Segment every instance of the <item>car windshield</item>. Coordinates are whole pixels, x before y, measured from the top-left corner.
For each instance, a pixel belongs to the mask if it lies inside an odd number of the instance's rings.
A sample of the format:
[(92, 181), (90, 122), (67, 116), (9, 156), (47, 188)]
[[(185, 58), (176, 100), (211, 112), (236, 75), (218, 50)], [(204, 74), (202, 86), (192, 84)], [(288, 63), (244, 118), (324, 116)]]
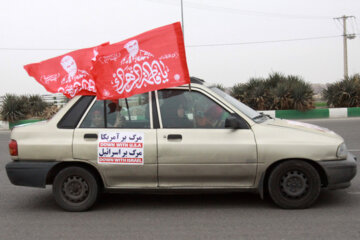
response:
[(222, 97), (226, 100), (233, 106), (235, 107), (243, 113), (248, 117), (252, 119), (257, 122), (263, 121), (264, 118), (268, 118), (264, 114), (260, 113), (246, 105), (236, 99), (223, 91), (215, 87), (213, 87), (210, 89)]

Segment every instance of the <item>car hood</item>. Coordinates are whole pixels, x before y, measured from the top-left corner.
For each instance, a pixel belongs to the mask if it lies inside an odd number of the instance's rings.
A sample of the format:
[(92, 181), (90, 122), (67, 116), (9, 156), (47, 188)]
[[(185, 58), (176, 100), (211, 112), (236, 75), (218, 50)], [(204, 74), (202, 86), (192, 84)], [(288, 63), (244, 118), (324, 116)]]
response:
[(339, 138), (340, 136), (334, 132), (326, 128), (321, 127), (316, 125), (302, 122), (284, 119), (275, 119), (267, 121), (268, 126), (269, 125), (281, 127), (292, 129), (314, 133), (331, 137)]

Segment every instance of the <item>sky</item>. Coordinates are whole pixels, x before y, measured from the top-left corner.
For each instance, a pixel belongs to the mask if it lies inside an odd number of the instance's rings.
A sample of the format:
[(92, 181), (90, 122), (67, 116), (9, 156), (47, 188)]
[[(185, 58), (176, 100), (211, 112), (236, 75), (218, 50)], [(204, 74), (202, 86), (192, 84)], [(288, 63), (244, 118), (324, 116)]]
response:
[[(333, 19), (344, 15), (357, 17), (347, 21), (348, 33), (360, 34), (360, 0), (305, 0), (299, 1), (277, 0), (183, 0), (183, 26), (187, 59), (190, 75), (201, 78), (210, 83), (217, 83), (230, 87), (237, 83), (243, 83), (254, 77), (265, 77), (274, 72), (301, 76), (308, 83), (331, 83), (341, 80), (344, 74), (343, 63), (343, 35), (342, 23)], [(1, 81), (0, 96), (7, 93), (24, 94), (47, 94), (46, 90), (25, 72), (23, 66), (30, 63), (38, 62), (61, 55), (73, 50), (95, 46), (105, 42), (116, 43), (151, 29), (179, 21), (181, 22), (181, 0), (45, 0), (0, 0), (0, 77)], [(360, 73), (360, 35), (352, 40), (348, 40), (349, 75)]]

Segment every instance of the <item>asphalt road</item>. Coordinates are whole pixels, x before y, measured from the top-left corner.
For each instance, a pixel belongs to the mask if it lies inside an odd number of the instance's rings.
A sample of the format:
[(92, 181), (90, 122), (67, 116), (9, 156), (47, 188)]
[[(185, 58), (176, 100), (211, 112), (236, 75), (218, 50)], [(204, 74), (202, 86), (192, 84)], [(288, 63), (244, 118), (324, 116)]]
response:
[[(112, 194), (104, 195), (92, 211), (81, 213), (70, 213), (62, 211), (55, 203), (52, 197), (51, 188), (43, 189), (20, 187), (11, 185), (6, 175), (5, 164), (10, 161), (7, 145), (9, 138), (9, 131), (0, 131), (0, 239), (104, 239), (190, 239), (328, 239), (360, 239), (360, 175), (356, 176), (350, 188), (336, 191), (323, 191), (318, 201), (311, 209), (301, 210), (283, 210), (276, 207), (268, 200), (261, 200), (258, 195), (249, 193), (223, 194), (177, 195)], [(360, 158), (360, 118), (336, 120), (315, 120), (307, 121), (333, 130), (343, 136), (349, 149)]]

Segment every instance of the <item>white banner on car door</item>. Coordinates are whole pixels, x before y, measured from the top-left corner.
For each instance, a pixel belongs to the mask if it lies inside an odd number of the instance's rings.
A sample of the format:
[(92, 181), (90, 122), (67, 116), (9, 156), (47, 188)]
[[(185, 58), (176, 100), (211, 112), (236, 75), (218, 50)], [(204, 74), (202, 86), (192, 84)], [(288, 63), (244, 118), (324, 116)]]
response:
[(99, 134), (98, 139), (98, 157), (97, 159), (99, 164), (115, 164), (138, 165), (144, 165), (144, 133), (134, 132), (104, 132)]

